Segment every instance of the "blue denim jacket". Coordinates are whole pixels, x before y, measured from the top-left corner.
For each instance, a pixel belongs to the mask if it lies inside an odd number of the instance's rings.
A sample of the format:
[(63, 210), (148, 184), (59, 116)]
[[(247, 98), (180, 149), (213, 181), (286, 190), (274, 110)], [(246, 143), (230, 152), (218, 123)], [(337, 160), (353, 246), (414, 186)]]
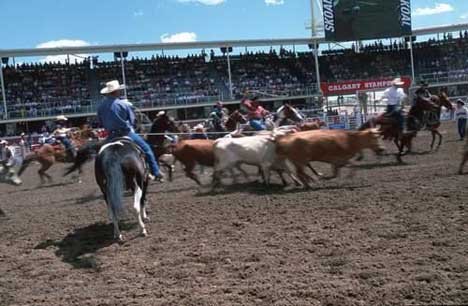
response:
[(106, 97), (98, 107), (97, 116), (99, 122), (110, 134), (114, 134), (120, 136), (126, 136), (129, 132), (133, 131), (133, 127), (135, 123), (135, 115), (129, 104), (117, 98), (111, 97)]

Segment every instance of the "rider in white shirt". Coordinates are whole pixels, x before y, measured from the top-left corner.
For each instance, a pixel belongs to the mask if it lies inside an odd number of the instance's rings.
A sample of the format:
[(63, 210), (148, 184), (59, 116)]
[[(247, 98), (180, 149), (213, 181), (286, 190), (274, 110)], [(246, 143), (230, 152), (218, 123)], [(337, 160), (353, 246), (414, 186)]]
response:
[(403, 101), (407, 96), (401, 87), (405, 83), (399, 78), (397, 78), (392, 81), (392, 86), (384, 91), (383, 98), (386, 102), (387, 106), (386, 113), (392, 116), (395, 116), (398, 121), (401, 132), (404, 126), (404, 120), (403, 116), (401, 112), (402, 110), (401, 106)]

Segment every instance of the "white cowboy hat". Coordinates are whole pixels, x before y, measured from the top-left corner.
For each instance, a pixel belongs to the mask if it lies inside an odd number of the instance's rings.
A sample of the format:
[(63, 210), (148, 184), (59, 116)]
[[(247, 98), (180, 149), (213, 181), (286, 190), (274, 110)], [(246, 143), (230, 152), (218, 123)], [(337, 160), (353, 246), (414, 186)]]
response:
[(56, 121), (66, 121), (69, 119), (63, 115), (60, 115), (56, 117)]
[(8, 141), (4, 140), (2, 140), (1, 139), (0, 144), (8, 144)]
[(201, 124), (197, 124), (194, 128), (194, 130), (204, 130), (204, 126)]
[(159, 111), (156, 116), (158, 117), (163, 116), (167, 113), (164, 111)]
[(108, 94), (116, 91), (121, 90), (125, 88), (125, 85), (121, 85), (118, 80), (112, 80), (114, 81), (107, 82), (105, 88), (101, 89), (100, 93), (103, 94)]
[(404, 81), (401, 80), (401, 78), (396, 78), (392, 80), (392, 85), (395, 86), (400, 86), (405, 84)]

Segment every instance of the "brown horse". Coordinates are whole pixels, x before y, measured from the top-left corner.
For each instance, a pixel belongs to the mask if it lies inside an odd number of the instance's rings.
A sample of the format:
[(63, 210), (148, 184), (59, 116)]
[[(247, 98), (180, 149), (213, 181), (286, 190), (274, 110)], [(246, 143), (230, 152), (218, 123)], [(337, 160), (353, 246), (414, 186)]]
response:
[(231, 132), (236, 130), (238, 126), (238, 124), (246, 124), (247, 122), (246, 118), (245, 118), (239, 110), (235, 110), (229, 115), (225, 125), (227, 131)]
[[(25, 157), (18, 173), (19, 176), (24, 172), (31, 162), (35, 161), (39, 162), (41, 166), (38, 172), (41, 180), (41, 184), (45, 183), (45, 179), (46, 177), (50, 183), (52, 181), (52, 177), (48, 174), (46, 172), (49, 168), (57, 162), (73, 162), (69, 160), (68, 161), (66, 151), (62, 149), (57, 149), (57, 147), (49, 144), (43, 144), (39, 149), (34, 152), (28, 154)], [(80, 167), (79, 174), (82, 172)]]
[[(40, 169), (38, 171), (42, 184), (46, 183), (44, 177), (50, 182), (52, 181), (52, 177), (45, 172), (57, 162), (68, 163), (73, 163), (76, 159), (67, 151), (63, 145), (59, 144), (54, 145), (48, 144), (44, 144), (38, 149), (26, 155), (18, 173), (19, 176), (24, 172), (31, 162), (36, 161), (41, 165)], [(96, 133), (90, 129), (85, 128), (80, 130), (70, 131), (70, 140), (74, 147), (77, 149), (84, 145), (91, 139), (96, 142), (97, 137)], [(78, 182), (81, 182), (80, 176), (82, 172), (81, 165), (77, 169), (79, 172), (77, 178)]]
[(275, 125), (277, 126), (292, 125), (296, 123), (300, 123), (304, 121), (303, 117), (295, 108), (288, 104), (284, 104), (283, 106), (279, 108), (276, 114), (277, 118), (275, 121)]
[(443, 106), (449, 110), (453, 110), (453, 106), (450, 101), (446, 93), (441, 91), (438, 96), (432, 95), (430, 99), (432, 104), (429, 103), (421, 98), (417, 98), (415, 105), (411, 108), (408, 114), (408, 125), (409, 129), (419, 130), (425, 127), (430, 130), (432, 135), (431, 150), (435, 149), (434, 148), (434, 144), (436, 140), (437, 135), (439, 139), (436, 149), (437, 150), (440, 146), (442, 142), (442, 136), (438, 130), (441, 124), (440, 121), (441, 110)]
[[(442, 136), (438, 130), (440, 126), (440, 115), (442, 106), (450, 110), (453, 108), (447, 96), (444, 92), (440, 92), (439, 96), (432, 95), (430, 99), (431, 103), (423, 99), (417, 98), (414, 105), (409, 110), (406, 121), (408, 131), (401, 133), (397, 119), (386, 114), (382, 114), (374, 118), (370, 119), (361, 126), (358, 130), (363, 130), (380, 126), (379, 130), (384, 140), (393, 141), (398, 149), (397, 159), (401, 162), (401, 156), (405, 155), (411, 151), (412, 147), (412, 139), (416, 136), (418, 131), (425, 127), (430, 130), (432, 135), (431, 150), (433, 150), (437, 135), (439, 140), (436, 150), (440, 147), (442, 140)], [(405, 146), (407, 150), (403, 153)]]
[[(146, 139), (151, 146), (154, 154), (158, 160), (163, 154), (170, 154), (170, 146), (167, 142), (167, 135), (166, 137), (165, 132), (180, 133), (179, 127), (178, 127), (173, 119), (165, 114), (156, 118), (153, 122), (151, 127), (150, 132)], [(169, 179), (172, 180), (173, 165), (165, 163), (163, 158), (160, 163), (167, 169), (169, 175)]]

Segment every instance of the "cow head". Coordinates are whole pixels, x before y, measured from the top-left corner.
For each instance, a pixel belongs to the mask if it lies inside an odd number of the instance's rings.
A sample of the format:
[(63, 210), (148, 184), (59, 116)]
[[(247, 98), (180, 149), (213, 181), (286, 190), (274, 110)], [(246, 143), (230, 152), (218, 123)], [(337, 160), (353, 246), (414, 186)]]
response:
[(364, 138), (364, 148), (368, 148), (374, 151), (377, 155), (381, 155), (385, 150), (385, 148), (382, 141), (380, 137), (381, 136), (380, 132), (377, 128), (373, 128), (371, 129), (366, 130), (362, 133), (365, 133)]

